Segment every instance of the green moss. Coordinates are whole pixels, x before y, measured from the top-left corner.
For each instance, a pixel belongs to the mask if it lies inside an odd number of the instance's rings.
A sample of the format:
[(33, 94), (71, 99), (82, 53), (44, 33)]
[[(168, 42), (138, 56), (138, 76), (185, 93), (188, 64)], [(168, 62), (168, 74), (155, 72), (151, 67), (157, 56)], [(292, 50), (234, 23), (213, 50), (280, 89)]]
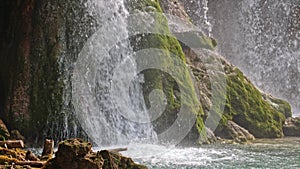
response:
[(263, 96), (266, 101), (275, 109), (283, 114), (286, 118), (291, 117), (292, 117), (292, 113), (290, 104), (286, 101), (276, 98), (272, 97), (274, 96), (264, 94)]
[(283, 136), (282, 125), (285, 120), (285, 118), (282, 113), (272, 107), (267, 101), (263, 99), (261, 92), (255, 88), (255, 87), (243, 74), (239, 69), (235, 68), (227, 77), (227, 89), (226, 104), (224, 112), (224, 117), (229, 120), (232, 120), (241, 126), (245, 128), (256, 137), (272, 137), (270, 138)]
[[(177, 119), (177, 114), (182, 106), (186, 107), (197, 116), (197, 128), (201, 134), (204, 127), (202, 116), (203, 117), (204, 113), (197, 100), (196, 94), (191, 77), (187, 69), (176, 69), (176, 60), (181, 59), (182, 63), (186, 64), (186, 59), (182, 50), (181, 46), (176, 37), (172, 35), (168, 27), (168, 23), (165, 17), (162, 15), (153, 14), (155, 21), (153, 28), (157, 34), (153, 33), (131, 36), (131, 41), (134, 51), (138, 51), (144, 49), (154, 48), (161, 49), (164, 51), (158, 63), (168, 70), (172, 71), (176, 75), (176, 79), (169, 74), (163, 71), (154, 69), (149, 69), (142, 72), (144, 76), (145, 82), (143, 85), (143, 92), (146, 105), (149, 109), (150, 105), (148, 98), (151, 91), (155, 89), (163, 90), (167, 100), (167, 105), (165, 111), (158, 119), (153, 122), (156, 130), (159, 133), (163, 131), (171, 125)], [(148, 12), (151, 8), (151, 12), (163, 12), (159, 4), (158, 0), (140, 0), (138, 1), (129, 1), (126, 5), (129, 11), (136, 12), (136, 10)], [(181, 86), (183, 91), (180, 91), (179, 85)], [(174, 57), (179, 57), (176, 59), (171, 59)], [(202, 41), (206, 41), (205, 37)], [(184, 97), (181, 97), (183, 93)]]
[[(212, 38), (208, 37), (202, 32), (184, 32), (176, 34), (177, 38), (181, 40), (181, 39), (189, 42), (188, 47), (189, 48), (203, 48), (211, 50), (215, 50), (216, 45), (217, 45), (215, 40)], [(184, 48), (188, 44), (184, 44), (182, 41), (181, 44)]]

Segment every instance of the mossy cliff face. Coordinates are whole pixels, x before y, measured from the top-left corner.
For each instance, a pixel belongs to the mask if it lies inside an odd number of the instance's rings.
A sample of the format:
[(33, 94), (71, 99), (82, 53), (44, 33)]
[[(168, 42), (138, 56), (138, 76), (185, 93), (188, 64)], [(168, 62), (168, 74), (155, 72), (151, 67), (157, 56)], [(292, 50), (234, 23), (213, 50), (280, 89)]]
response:
[[(150, 108), (149, 94), (155, 89), (163, 90), (166, 97), (167, 103), (166, 108), (159, 118), (153, 121), (154, 128), (158, 134), (159, 134), (169, 128), (175, 121), (182, 106), (188, 108), (195, 116), (198, 119), (195, 125), (199, 132), (203, 133), (204, 125), (202, 118), (204, 114), (201, 105), (199, 105), (191, 77), (187, 69), (182, 69), (176, 72), (177, 78), (172, 77), (172, 75), (161, 70), (153, 69), (149, 69), (142, 72), (145, 82), (143, 85), (143, 92), (147, 107)], [(142, 34), (131, 37), (131, 43), (135, 51), (151, 48), (155, 48), (163, 50), (165, 51), (160, 57), (158, 63), (167, 69), (174, 70), (175, 65), (174, 56), (181, 60), (185, 67), (186, 60), (180, 44), (174, 35), (172, 35), (168, 27), (168, 23), (166, 19), (163, 15), (152, 14), (150, 12), (163, 13), (158, 0), (142, 0), (140, 1), (127, 1), (126, 5), (131, 13), (144, 12), (149, 12), (155, 19), (153, 26), (157, 33)], [(184, 99), (181, 99), (181, 94), (185, 94)], [(181, 92), (179, 84), (183, 87)], [(203, 134), (204, 138), (205, 134)]]
[[(220, 122), (215, 134), (222, 135), (228, 123), (226, 122), (229, 120), (233, 121), (247, 130), (256, 137), (260, 138), (265, 137), (275, 138), (283, 136), (282, 125), (285, 120), (285, 116), (289, 116), (291, 113), (290, 105), (284, 101), (267, 95), (258, 90), (243, 74), (240, 70), (229, 63), (220, 56), (214, 59), (219, 59), (223, 66), (224, 70), (223, 75), (226, 79), (226, 92), (225, 96), (220, 96), (225, 98), (223, 105), (224, 105), (224, 109), (221, 107), (213, 110), (221, 116)], [(212, 103), (211, 100), (212, 91), (211, 84), (205, 63), (194, 53), (186, 48), (185, 52), (194, 74), (196, 76), (197, 82), (201, 95), (201, 102), (205, 112), (208, 112), (212, 104), (220, 104), (218, 103)], [(215, 54), (208, 52), (204, 52), (201, 54), (209, 56)]]
[[(227, 124), (228, 119), (235, 122), (246, 129), (256, 137), (279, 137), (283, 136), (282, 129), (282, 125), (286, 117), (291, 117), (291, 108), (289, 103), (266, 94), (258, 90), (243, 74), (240, 70), (229, 63), (223, 58), (205, 50), (205, 49), (213, 50), (216, 45), (216, 41), (212, 38), (208, 38), (203, 34), (198, 37), (199, 41), (195, 40), (195, 36), (188, 37), (195, 42), (194, 46), (186, 46), (185, 44), (181, 44), (184, 52), (187, 59), (187, 63), (191, 66), (199, 91), (201, 104), (206, 115), (211, 111), (213, 111), (220, 116), (219, 126), (215, 132), (217, 134), (223, 131)], [(169, 1), (161, 0), (160, 3), (162, 4), (164, 12), (183, 18), (187, 21), (191, 21), (185, 11), (183, 6), (176, 0)], [(212, 90), (211, 78), (208, 72), (211, 66), (209, 62), (213, 63), (213, 59), (218, 60), (217, 62), (222, 64), (221, 69), (215, 72), (220, 76), (224, 77), (226, 81), (225, 92), (222, 92), (223, 88), (221, 84), (214, 84), (214, 93), (219, 96), (212, 100), (213, 91)], [(201, 50), (199, 54), (203, 56), (198, 56), (189, 48), (191, 47)], [(190, 34), (186, 33), (178, 36), (187, 36)], [(211, 110), (212, 104), (218, 105)]]
[[(70, 80), (72, 69), (71, 65), (75, 60), (85, 41), (95, 30), (87, 25), (94, 23), (93, 19), (86, 16), (87, 12), (84, 8), (84, 0), (77, 2), (69, 0), (62, 1), (56, 0), (50, 2), (45, 0), (38, 1), (34, 0), (14, 1), (4, 0), (0, 7), (1, 24), (0, 29), (1, 40), (0, 49), (0, 60), (3, 64), (0, 68), (0, 116), (10, 129), (18, 129), (23, 134), (31, 139), (40, 138), (46, 135), (52, 135), (57, 140), (71, 135), (56, 133), (59, 129), (75, 135), (71, 125), (67, 128), (62, 124), (66, 114), (72, 112), (72, 106), (70, 96), (66, 89), (71, 87)], [(161, 15), (152, 15), (156, 18), (153, 26), (160, 34), (151, 33), (129, 37), (135, 51), (151, 48), (155, 48), (165, 50), (159, 63), (172, 70), (173, 63), (169, 62), (174, 55), (184, 63), (188, 63), (192, 68), (199, 89), (201, 105), (198, 105), (193, 83), (188, 72), (184, 69), (175, 73), (181, 78), (176, 80), (169, 74), (161, 70), (149, 69), (141, 72), (144, 76), (143, 91), (147, 107), (151, 107), (149, 95), (154, 89), (161, 89), (166, 96), (167, 106), (162, 116), (153, 122), (155, 129), (159, 134), (173, 124), (181, 107), (185, 106), (196, 115), (196, 122), (189, 137), (194, 139), (200, 136), (205, 137), (203, 121), (206, 117), (211, 106), (211, 84), (204, 64), (189, 51), (188, 47), (178, 41), (170, 32), (166, 18)], [(285, 118), (291, 116), (291, 111), (288, 103), (268, 95), (263, 94), (236, 68), (221, 58), (219, 58), (223, 64), (227, 84), (226, 88), (227, 93), (219, 98), (225, 97), (225, 109), (214, 110), (222, 117), (217, 133), (222, 131), (228, 120), (232, 121), (245, 128), (256, 137), (282, 137), (282, 124)], [(176, 0), (169, 1), (163, 0), (127, 0), (126, 5), (130, 13), (143, 12), (164, 12), (182, 17), (188, 21), (190, 20)], [(212, 50), (216, 44), (214, 40), (202, 34), (194, 38), (193, 33), (183, 33), (175, 36), (192, 38), (196, 47)], [(66, 118), (69, 124), (76, 123), (71, 114)], [(182, 93), (186, 94), (184, 101), (181, 97)], [(183, 92), (178, 88), (183, 83)], [(44, 132), (46, 127), (50, 128)]]
[(280, 108), (278, 110), (272, 106), (269, 102), (263, 98), (262, 94), (243, 74), (239, 69), (235, 68), (228, 70), (227, 83), (227, 95), (225, 108), (224, 112), (225, 117), (234, 121), (245, 128), (249, 130), (254, 136), (262, 138), (263, 137), (279, 137), (283, 136), (282, 127), (283, 122), (284, 124), (285, 118), (284, 113), (279, 112)]

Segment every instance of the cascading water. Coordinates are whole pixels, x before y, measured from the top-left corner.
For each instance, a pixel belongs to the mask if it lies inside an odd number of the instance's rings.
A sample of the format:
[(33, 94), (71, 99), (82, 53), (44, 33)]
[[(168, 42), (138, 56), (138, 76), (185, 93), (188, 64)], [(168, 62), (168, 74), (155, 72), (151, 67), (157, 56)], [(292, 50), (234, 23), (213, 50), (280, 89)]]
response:
[[(239, 67), (259, 88), (278, 97), (288, 100), (291, 104), (295, 114), (299, 114), (300, 106), (299, 102), (300, 96), (300, 74), (299, 59), (300, 53), (299, 48), (300, 1), (296, 0), (287, 1), (281, 0), (252, 0), (234, 1), (228, 0), (224, 1), (208, 0), (208, 16), (206, 17), (212, 26), (212, 36), (218, 40), (218, 52), (225, 57), (232, 63)], [(203, 20), (206, 7), (205, 3), (198, 2), (187, 0), (180, 0), (184, 3), (186, 10), (191, 17), (194, 23), (198, 26), (203, 26)]]
[(237, 53), (241, 56), (235, 56), (233, 60), (241, 59), (240, 65), (248, 76), (263, 90), (284, 98), (288, 100), (293, 106), (295, 114), (299, 114), (300, 106), (299, 102), (300, 96), (300, 88), (299, 84), (300, 80), (300, 61), (299, 59), (300, 55), (299, 32), (300, 3), (296, 1), (278, 1), (274, 2), (270, 1), (253, 1), (255, 2), (246, 1), (241, 4), (242, 14), (240, 14), (241, 28), (242, 26), (244, 34), (243, 37), (244, 41), (242, 46), (236, 46), (239, 48), (244, 48), (241, 53)]
[[(140, 85), (143, 81), (143, 77), (137, 75), (135, 62), (131, 59), (129, 55), (132, 51), (130, 44), (128, 39), (122, 39), (128, 35), (126, 19), (128, 13), (125, 8), (123, 0), (113, 1), (104, 0), (99, 2), (95, 0), (87, 3), (91, 15), (95, 16), (100, 27), (110, 21), (117, 20), (117, 25), (108, 28), (107, 33), (105, 37), (97, 36), (92, 40), (97, 43), (90, 44), (87, 42), (86, 47), (90, 49), (97, 49), (92, 53), (85, 53), (81, 54), (75, 64), (75, 68), (73, 78), (73, 86), (75, 103), (76, 115), (79, 119), (80, 123), (87, 133), (95, 143), (102, 146), (107, 145), (112, 145), (125, 144), (134, 140), (149, 139), (155, 140), (156, 134), (153, 130), (151, 123), (140, 123), (136, 121), (132, 121), (131, 118), (138, 119), (141, 117), (146, 118), (148, 117), (146, 110)], [(113, 39), (114, 33), (110, 34), (110, 29), (118, 33), (114, 46), (110, 47), (107, 51), (101, 52), (101, 48), (108, 44), (107, 40)], [(121, 82), (128, 78), (137, 76), (130, 84)], [(110, 53), (108, 57), (104, 57), (104, 52)], [(130, 97), (128, 101), (119, 100)], [(118, 104), (123, 104), (123, 106), (115, 106)]]
[[(100, 146), (114, 145), (127, 143), (133, 140), (149, 139), (156, 140), (157, 135), (153, 130), (151, 124), (130, 121), (129, 119), (140, 119), (144, 122), (149, 120), (148, 114), (146, 114), (144, 102), (141, 92), (140, 84), (144, 81), (143, 76), (137, 75), (137, 63), (128, 55), (133, 52), (128, 41), (123, 38), (128, 36), (127, 24), (125, 19), (128, 14), (124, 6), (123, 0), (91, 0), (86, 4), (91, 15), (97, 19), (94, 29), (95, 33), (98, 28), (112, 20), (116, 20), (117, 24), (107, 28), (107, 34), (96, 36), (93, 40), (99, 43), (89, 43), (92, 41), (87, 41), (85, 49), (98, 52), (83, 51), (74, 65), (72, 60), (68, 60), (68, 57), (63, 57), (61, 63), (61, 69), (67, 72), (72, 72), (63, 79), (65, 84), (72, 82), (72, 85), (67, 85), (64, 90), (68, 91), (73, 90), (72, 96), (67, 91), (64, 96), (64, 105), (63, 114), (68, 114), (70, 101), (71, 97), (75, 99), (73, 103), (79, 123), (96, 144)], [(274, 167), (287, 168), (296, 168), (300, 166), (299, 161), (299, 140), (283, 140), (284, 144), (275, 145), (275, 144), (262, 143), (247, 145), (205, 145), (199, 148), (177, 148), (169, 149), (163, 146), (139, 144), (129, 145), (126, 154), (133, 157), (152, 168), (233, 168), (270, 168)], [(198, 10), (201, 10), (201, 16), (203, 20), (198, 24), (208, 33), (210, 33), (210, 22), (207, 14), (211, 9), (207, 11), (207, 3), (212, 1), (205, 0), (203, 1), (193, 1), (204, 7), (197, 6)], [(64, 122), (63, 127), (67, 129), (62, 132), (62, 137), (67, 137), (72, 135), (68, 129), (70, 127), (70, 116), (64, 116)], [(107, 47), (112, 38), (116, 43), (107, 51), (101, 51), (101, 47)], [(236, 38), (240, 41), (238, 31), (234, 28), (234, 24), (231, 24), (232, 31), (236, 31), (232, 37)], [(118, 32), (119, 37), (111, 37), (111, 32)], [(135, 78), (129, 83), (121, 83), (129, 79), (134, 76)], [(109, 57), (103, 57), (105, 52), (109, 53)], [(122, 106), (116, 106), (116, 102), (118, 102)], [(77, 130), (76, 125), (74, 125), (74, 130)], [(221, 24), (227, 24), (224, 20)], [(224, 6), (219, 6), (219, 10)], [(293, 67), (298, 67), (294, 63)], [(216, 35), (214, 31), (212, 35)], [(293, 74), (297, 74), (296, 70)], [(72, 79), (68, 78), (72, 75)]]
[[(208, 6), (209, 0), (180, 0), (180, 1), (185, 7), (188, 14), (193, 17), (193, 24), (194, 24), (200, 28), (210, 37), (211, 37), (212, 30), (212, 26), (210, 22), (208, 12), (209, 12), (209, 8)], [(192, 12), (192, 16), (191, 14)]]

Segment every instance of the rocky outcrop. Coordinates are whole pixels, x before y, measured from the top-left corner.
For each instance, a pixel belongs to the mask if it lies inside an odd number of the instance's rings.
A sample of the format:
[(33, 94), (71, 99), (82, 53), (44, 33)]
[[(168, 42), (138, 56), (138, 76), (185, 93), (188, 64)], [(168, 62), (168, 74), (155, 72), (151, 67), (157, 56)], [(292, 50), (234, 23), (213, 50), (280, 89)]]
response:
[[(199, 92), (201, 105), (205, 113), (201, 120), (205, 121), (208, 115), (214, 114), (221, 121), (213, 121), (212, 123), (220, 123), (215, 132), (219, 134), (225, 131), (231, 131), (223, 136), (230, 135), (230, 137), (234, 139), (240, 136), (242, 140), (252, 140), (253, 138), (250, 133), (251, 133), (256, 137), (269, 137), (274, 138), (283, 136), (282, 125), (286, 117), (291, 116), (291, 110), (290, 106), (287, 102), (264, 93), (255, 87), (252, 83), (239, 69), (228, 62), (221, 56), (205, 49), (213, 50), (216, 44), (213, 39), (207, 38), (210, 39), (212, 45), (209, 49), (199, 40), (198, 43), (193, 46), (193, 48), (197, 49), (197, 54), (188, 46), (182, 43), (180, 43), (186, 58), (195, 78), (196, 84)], [(189, 18), (178, 1), (174, 0), (175, 1), (161, 1), (164, 12), (172, 14), (189, 21)], [(211, 80), (211, 75), (222, 77), (226, 81), (225, 87), (220, 84), (215, 84), (213, 88), (211, 83), (219, 83)], [(205, 39), (206, 36), (203, 33), (198, 36), (193, 36), (191, 40), (201, 39)], [(183, 36), (188, 36), (188, 33), (183, 33)], [(216, 98), (212, 98), (214, 93)], [(204, 136), (200, 132), (199, 136)], [(225, 89), (225, 93), (221, 91)], [(193, 130), (190, 132), (194, 132), (197, 130)]]
[(286, 120), (284, 125), (283, 126), (283, 131), (285, 136), (295, 136), (300, 137), (300, 117), (293, 118), (291, 117)]
[(92, 147), (91, 143), (84, 142), (81, 140), (77, 139), (73, 139), (71, 140), (67, 140), (60, 143), (59, 142), (57, 153), (56, 151), (55, 157), (47, 162), (43, 168), (44, 169), (101, 169), (102, 167), (104, 162), (100, 155), (96, 153), (92, 153), (91, 149)]
[(42, 169), (112, 169), (110, 168), (119, 169), (127, 168), (130, 169), (147, 169), (147, 167), (134, 163), (132, 159), (125, 157), (118, 153), (107, 151), (109, 150), (103, 150), (99, 152), (94, 152), (91, 150), (92, 144), (88, 142), (85, 142), (79, 139), (70, 139), (59, 143), (55, 158), (48, 161)]
[[(229, 120), (233, 121), (242, 127), (246, 129), (256, 137), (261, 138), (263, 137), (274, 138), (283, 136), (282, 125), (285, 119), (285, 115), (291, 113), (290, 107), (288, 103), (274, 97), (271, 101), (264, 98), (264, 94), (253, 85), (250, 80), (247, 79), (239, 69), (229, 63), (220, 56), (219, 56), (207, 51), (201, 51), (201, 56), (197, 56), (194, 52), (187, 48), (184, 50), (195, 77), (196, 77), (196, 83), (200, 92), (200, 99), (203, 107), (207, 114), (208, 114), (212, 104), (215, 104), (215, 108), (213, 111), (221, 116), (220, 124), (216, 131), (219, 132), (228, 124), (227, 121)], [(216, 87), (214, 92), (220, 95), (219, 98), (223, 98), (224, 103), (218, 103), (216, 99), (214, 103), (212, 103), (212, 92), (210, 76), (208, 72), (212, 65), (204, 62), (203, 58), (210, 56), (213, 61), (213, 59), (218, 60), (223, 66), (223, 70), (215, 71), (226, 79), (226, 93), (217, 91), (222, 90), (222, 86)], [(275, 104), (275, 102), (281, 103), (283, 104)]]
[(227, 139), (231, 139), (235, 141), (236, 142), (241, 143), (249, 141), (251, 141), (255, 140), (255, 138), (249, 131), (233, 122), (233, 121), (228, 120), (227, 123), (227, 125), (223, 128), (221, 132), (216, 133), (219, 137)]
[(180, 18), (184, 19), (189, 22), (190, 22), (189, 16), (188, 15), (184, 9), (184, 8), (181, 3), (177, 0), (160, 0), (159, 2), (164, 12), (165, 13), (176, 16)]
[[(62, 70), (72, 70), (68, 66), (72, 65), (85, 40), (92, 34), (92, 30), (86, 27), (95, 21), (87, 15), (82, 2), (64, 1), (45, 1), (25, 0), (24, 2), (6, 1), (1, 7), (1, 22), (0, 33), (5, 35), (0, 45), (1, 63), (7, 63), (0, 67), (0, 114), (10, 129), (19, 129), (25, 136), (33, 138), (44, 138), (42, 134), (52, 136), (57, 140), (70, 136), (69, 132), (76, 136), (80, 128), (73, 127), (76, 123), (71, 113), (72, 107), (70, 93), (65, 93), (66, 97), (65, 104), (62, 103), (66, 86), (71, 88), (70, 80), (71, 74)], [(193, 142), (213, 142), (214, 138), (212, 133), (205, 132), (204, 122), (209, 114), (212, 105), (218, 105), (214, 110), (221, 120), (216, 132), (220, 132), (228, 129), (233, 137), (241, 135), (244, 131), (241, 126), (257, 137), (283, 137), (282, 125), (286, 117), (291, 117), (291, 111), (288, 103), (279, 99), (269, 96), (258, 90), (240, 70), (209, 50), (213, 50), (216, 45), (215, 41), (201, 33), (197, 36), (188, 32), (181, 35), (193, 38), (196, 42), (194, 47), (199, 49), (202, 56), (198, 56), (185, 44), (181, 43), (171, 34), (164, 17), (159, 16), (153, 24), (154, 28), (162, 31), (166, 35), (148, 34), (139, 35), (129, 38), (135, 51), (148, 48), (157, 48), (167, 51), (166, 54), (169, 58), (171, 53), (175, 55), (190, 66), (193, 72), (199, 92), (201, 105), (195, 104), (197, 100), (193, 88), (193, 83), (188, 72), (178, 72), (178, 76), (182, 77), (181, 81), (176, 82), (171, 76), (164, 72), (152, 69), (143, 71), (145, 83), (143, 83), (143, 92), (147, 108), (151, 106), (148, 97), (151, 91), (155, 89), (162, 89), (166, 95), (167, 105), (164, 113), (157, 119), (153, 123), (155, 130), (159, 133), (171, 126), (177, 118), (177, 114), (182, 106), (186, 106), (195, 114), (197, 119), (191, 132), (187, 137), (191, 138)], [(189, 20), (189, 17), (177, 0), (168, 1), (146, 0), (139, 1), (127, 1), (126, 5), (130, 12), (142, 11), (147, 12), (165, 12)], [(212, 91), (209, 70), (214, 60), (218, 60), (223, 65), (215, 73), (225, 77), (226, 81), (226, 94), (218, 93), (220, 98), (225, 98), (224, 107), (222, 101), (218, 103), (212, 102)], [(178, 85), (184, 82), (187, 93), (187, 101), (182, 102)], [(165, 67), (170, 66), (168, 60), (161, 60)], [(76, 159), (87, 160), (75, 154), (72, 160)], [(91, 160), (91, 165), (98, 166), (99, 162)], [(233, 127), (231, 121), (241, 127)], [(70, 125), (61, 124), (67, 120)], [(94, 159), (98, 158), (97, 154), (92, 154)], [(61, 116), (70, 113), (66, 118)], [(51, 160), (56, 164), (59, 160)], [(58, 153), (58, 157), (65, 155)], [(203, 58), (209, 58), (204, 62)], [(211, 140), (206, 136), (212, 136)]]

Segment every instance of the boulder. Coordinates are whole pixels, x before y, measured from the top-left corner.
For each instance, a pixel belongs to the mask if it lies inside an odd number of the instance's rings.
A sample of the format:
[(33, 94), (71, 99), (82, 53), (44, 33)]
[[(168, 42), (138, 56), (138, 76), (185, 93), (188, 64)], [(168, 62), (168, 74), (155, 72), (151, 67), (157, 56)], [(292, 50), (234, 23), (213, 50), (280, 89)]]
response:
[(249, 141), (251, 141), (255, 140), (255, 138), (249, 131), (235, 123), (235, 122), (228, 120), (227, 125), (225, 126), (221, 132), (215, 133), (219, 136), (226, 139), (231, 139), (235, 141), (235, 142), (242, 143)]
[(207, 127), (205, 127), (205, 131), (204, 135), (200, 134), (198, 142), (200, 145), (205, 144), (209, 144), (217, 142), (217, 139), (215, 135), (212, 130)]
[(300, 117), (292, 118), (291, 116), (290, 118), (286, 118), (288, 119), (286, 120), (284, 125), (283, 126), (283, 131), (285, 136), (295, 136), (299, 137), (300, 135)]
[(92, 144), (88, 142), (85, 142), (79, 139), (70, 139), (59, 143), (57, 152), (56, 153), (56, 157), (50, 160), (48, 160), (43, 169), (112, 169), (110, 168), (117, 169), (126, 169), (124, 168), (133, 169), (146, 169), (147, 167), (134, 163), (131, 158), (125, 157), (120, 154), (116, 152), (112, 152), (107, 150), (103, 150), (99, 152), (94, 152), (91, 150)]
[(97, 154), (92, 153), (91, 148), (92, 148), (92, 144), (88, 142), (85, 142), (80, 139), (70, 139), (59, 143), (57, 152), (55, 153), (56, 157), (50, 160), (45, 164), (44, 169), (101, 169), (103, 164), (103, 159)]
[(139, 164), (134, 163), (134, 161), (130, 158), (122, 156), (120, 153), (109, 151), (107, 150), (103, 150), (99, 152), (104, 160), (104, 164), (103, 169), (139, 169), (147, 169), (147, 167)]
[(5, 140), (10, 137), (10, 134), (4, 122), (0, 119), (0, 140)]

